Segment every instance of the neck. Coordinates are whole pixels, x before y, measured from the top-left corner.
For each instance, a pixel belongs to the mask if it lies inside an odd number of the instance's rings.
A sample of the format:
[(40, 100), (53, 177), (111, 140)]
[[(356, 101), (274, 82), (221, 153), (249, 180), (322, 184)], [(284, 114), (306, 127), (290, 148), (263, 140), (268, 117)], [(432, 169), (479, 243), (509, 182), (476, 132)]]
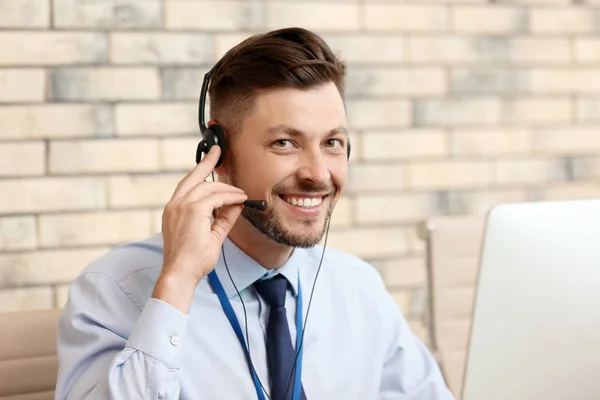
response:
[(273, 270), (280, 268), (290, 257), (293, 251), (293, 247), (277, 243), (260, 232), (246, 220), (244, 217), (240, 216), (231, 230), (228, 236), (231, 241), (245, 253), (266, 269)]

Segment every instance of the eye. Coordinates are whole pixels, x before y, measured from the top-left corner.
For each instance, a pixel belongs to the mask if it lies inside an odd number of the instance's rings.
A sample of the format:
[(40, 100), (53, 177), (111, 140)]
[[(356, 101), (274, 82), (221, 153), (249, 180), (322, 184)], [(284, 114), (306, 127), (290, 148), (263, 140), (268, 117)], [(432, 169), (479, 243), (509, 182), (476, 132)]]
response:
[(291, 142), (289, 140), (285, 139), (281, 139), (277, 140), (273, 143), (276, 147), (284, 149), (285, 147), (286, 149), (286, 144), (291, 144)]
[(342, 145), (341, 141), (338, 139), (329, 139), (328, 141), (327, 139), (326, 146), (329, 147), (335, 147), (336, 143), (340, 146)]

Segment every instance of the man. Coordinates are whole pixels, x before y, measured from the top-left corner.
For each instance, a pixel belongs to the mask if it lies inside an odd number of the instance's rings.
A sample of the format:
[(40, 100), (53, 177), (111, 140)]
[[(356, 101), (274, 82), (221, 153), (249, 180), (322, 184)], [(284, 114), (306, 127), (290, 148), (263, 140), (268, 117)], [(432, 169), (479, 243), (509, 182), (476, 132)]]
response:
[[(228, 52), (212, 71), (210, 90), (211, 127), (217, 124), (225, 131), (226, 147), (213, 146), (201, 162), (178, 185), (163, 212), (162, 233), (141, 242), (121, 245), (87, 267), (73, 283), (60, 323), (58, 345), (60, 367), (56, 392), (56, 399), (268, 399), (272, 400), (293, 399), (387, 399), (452, 400), (433, 357), (411, 331), (373, 266), (351, 255), (318, 245), (328, 229), (331, 214), (347, 180), (348, 135), (344, 99), (345, 66), (319, 36), (300, 28), (278, 30), (249, 38)], [(243, 206), (246, 200), (265, 199), (268, 207), (262, 211)], [(214, 169), (219, 181), (205, 181)]]

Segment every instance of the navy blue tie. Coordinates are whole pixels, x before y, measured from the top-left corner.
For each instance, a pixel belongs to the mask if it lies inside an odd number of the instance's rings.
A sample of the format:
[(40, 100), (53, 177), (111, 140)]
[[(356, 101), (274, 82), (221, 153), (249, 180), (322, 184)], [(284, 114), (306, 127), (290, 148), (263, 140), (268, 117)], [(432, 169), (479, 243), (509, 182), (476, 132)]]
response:
[[(286, 313), (285, 302), (287, 286), (288, 282), (284, 276), (280, 275), (267, 280), (257, 281), (254, 285), (258, 293), (270, 307), (267, 329), (267, 355), (270, 379), (271, 381), (271, 400), (288, 400), (292, 399), (293, 393), (294, 377), (290, 378), (294, 362), (296, 358), (296, 353), (292, 344)], [(307, 400), (302, 387), (301, 396), (301, 400)], [(283, 398), (287, 389), (287, 398)]]

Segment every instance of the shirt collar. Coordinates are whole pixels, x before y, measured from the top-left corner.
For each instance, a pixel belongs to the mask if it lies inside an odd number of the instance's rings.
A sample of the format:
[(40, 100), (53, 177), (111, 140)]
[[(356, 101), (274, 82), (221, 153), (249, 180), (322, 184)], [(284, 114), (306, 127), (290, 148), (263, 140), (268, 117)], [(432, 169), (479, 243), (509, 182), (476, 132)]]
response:
[[(220, 257), (215, 269), (215, 271), (224, 289), (226, 294), (230, 299), (237, 296), (237, 290), (241, 293), (259, 279), (273, 276), (279, 273), (286, 277), (290, 284), (293, 296), (296, 297), (298, 293), (298, 270), (302, 257), (302, 253), (301, 249), (295, 248), (286, 262), (278, 269), (274, 271), (264, 268), (255, 260), (249, 256), (238, 247), (227, 237), (224, 242)], [(224, 264), (226, 259), (229, 272)], [(235, 283), (235, 287), (232, 282), (232, 278)]]

